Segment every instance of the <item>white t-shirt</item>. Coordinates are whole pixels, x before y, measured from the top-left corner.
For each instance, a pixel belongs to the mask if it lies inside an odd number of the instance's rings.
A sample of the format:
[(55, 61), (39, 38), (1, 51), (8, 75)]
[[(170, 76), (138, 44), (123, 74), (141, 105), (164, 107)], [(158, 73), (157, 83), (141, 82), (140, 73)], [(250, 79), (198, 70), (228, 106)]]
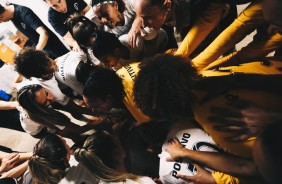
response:
[[(58, 86), (58, 84), (54, 76), (52, 79), (48, 80), (42, 80), (37, 78), (25, 79), (20, 83), (18, 83), (16, 87), (18, 91), (25, 86), (36, 84), (38, 84), (49, 90), (53, 95), (56, 99), (57, 102), (63, 105), (65, 105), (69, 102), (70, 98), (63, 94), (60, 90)], [(32, 135), (35, 135), (39, 133), (45, 126), (32, 120), (31, 119), (26, 111), (22, 108), (21, 107), (19, 111), (20, 113), (20, 120), (22, 128), (28, 133)], [(62, 130), (66, 127), (64, 126), (56, 125), (58, 126), (55, 126), (61, 130)]]
[(56, 79), (65, 85), (70, 87), (73, 91), (80, 95), (83, 95), (83, 84), (77, 80), (76, 73), (76, 69), (78, 65), (81, 61), (86, 62), (87, 60), (87, 58), (84, 52), (76, 52), (72, 51), (56, 59), (56, 63), (58, 67), (58, 71), (55, 72), (55, 75)]
[[(185, 148), (193, 150), (203, 151), (207, 151), (216, 152), (220, 150), (216, 145), (211, 137), (201, 129), (195, 127), (191, 128), (178, 127), (173, 127), (171, 131), (173, 131), (173, 134), (169, 133), (168, 139), (169, 138), (177, 137), (180, 142)], [(163, 145), (161, 154), (159, 154), (160, 160), (160, 166), (159, 170), (160, 180), (165, 184), (179, 184), (184, 182), (183, 180), (176, 177), (177, 173), (185, 175), (192, 176), (196, 174), (195, 166), (191, 163), (190, 163), (188, 159), (178, 159), (177, 161), (171, 162), (166, 161), (166, 158), (170, 157), (168, 152), (164, 151), (167, 145), (167, 140)], [(185, 122), (188, 124), (190, 123)], [(210, 169), (205, 168), (208, 170)]]
[(155, 184), (155, 183), (151, 178), (147, 177), (144, 176), (144, 177), (139, 178), (138, 181), (135, 181), (128, 179), (126, 181), (122, 182), (110, 182), (100, 181), (99, 184)]
[(35, 135), (39, 133), (45, 126), (34, 121), (30, 119), (30, 118), (27, 112), (22, 108), (19, 109), (20, 115), (20, 119), (21, 125), (24, 130), (31, 135)]
[(69, 162), (70, 166), (71, 167), (66, 170), (66, 174), (65, 177), (58, 183), (61, 184), (82, 184), (80, 183), (87, 184), (97, 184), (99, 183), (99, 179), (98, 179), (81, 164), (77, 162), (73, 156), (71, 155)]

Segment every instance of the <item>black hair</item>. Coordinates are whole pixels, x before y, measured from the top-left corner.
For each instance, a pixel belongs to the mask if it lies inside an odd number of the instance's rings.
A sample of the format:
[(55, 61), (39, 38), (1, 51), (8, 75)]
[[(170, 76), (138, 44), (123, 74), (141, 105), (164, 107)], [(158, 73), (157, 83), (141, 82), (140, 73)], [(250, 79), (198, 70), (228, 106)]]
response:
[(87, 97), (100, 97), (98, 98), (106, 99), (108, 95), (112, 96), (116, 101), (121, 102), (125, 94), (124, 89), (121, 78), (112, 70), (103, 68), (99, 68), (91, 73), (85, 84), (83, 92), (83, 95)]
[(95, 34), (95, 30), (97, 30), (97, 25), (93, 22), (91, 21), (86, 17), (76, 13), (72, 15), (68, 18), (67, 23), (70, 28), (71, 31), (70, 31), (74, 38), (78, 43), (80, 45), (83, 47), (86, 45), (87, 47), (90, 43), (89, 42), (91, 37)]
[(32, 175), (33, 182), (36, 183), (40, 184), (47, 183), (53, 184), (57, 183), (63, 178), (65, 174), (65, 170), (68, 166), (68, 164), (66, 158), (68, 152), (63, 141), (60, 137), (55, 134), (48, 134), (45, 138), (41, 139), (34, 147), (33, 156), (30, 158), (28, 163), (30, 171)]
[(47, 74), (53, 73), (54, 72), (50, 69), (51, 59), (45, 51), (40, 50), (36, 50), (36, 48), (34, 47), (25, 47), (20, 51), (18, 55), (16, 55), (14, 59), (16, 71), (22, 75), (26, 78), (29, 79), (30, 77), (41, 78), (42, 75)]
[(193, 96), (191, 92), (193, 81), (198, 76), (195, 70), (186, 58), (171, 56), (173, 55), (157, 55), (154, 57), (146, 60), (140, 64), (140, 70), (135, 81), (134, 90), (134, 98), (137, 105), (144, 113), (154, 119), (160, 120), (167, 119), (173, 119), (177, 118), (190, 117), (192, 114), (191, 107), (191, 103), (193, 100)]
[(89, 63), (90, 62), (84, 63), (86, 62), (81, 61), (76, 68), (76, 70), (75, 71), (77, 80), (83, 84), (85, 84), (85, 83), (88, 78), (90, 74), (93, 70), (97, 69), (97, 66), (95, 66)]
[[(121, 13), (123, 13), (125, 10), (126, 9), (125, 4), (123, 0), (112, 0), (115, 1), (118, 5), (118, 11)], [(92, 7), (98, 4), (99, 3), (107, 2), (104, 0), (91, 0), (90, 3), (91, 7)]]
[(0, 14), (2, 14), (5, 10), (5, 9), (0, 3)]
[(98, 31), (96, 40), (93, 45), (92, 48), (93, 53), (98, 59), (108, 54), (112, 54), (116, 48), (119, 48), (124, 47), (116, 36), (115, 34), (102, 31)]

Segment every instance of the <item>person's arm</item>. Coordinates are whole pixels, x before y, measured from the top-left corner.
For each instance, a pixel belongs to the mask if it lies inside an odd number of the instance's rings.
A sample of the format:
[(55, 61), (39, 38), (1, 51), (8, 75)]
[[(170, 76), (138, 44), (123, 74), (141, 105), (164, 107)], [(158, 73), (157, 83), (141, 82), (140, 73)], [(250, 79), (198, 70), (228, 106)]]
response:
[(218, 24), (225, 14), (225, 12), (229, 10), (226, 5), (227, 4), (219, 3), (209, 3), (211, 4), (207, 5), (195, 22), (185, 37), (178, 49), (174, 54), (178, 56), (189, 57), (191, 53), (195, 50), (206, 37)]
[(257, 106), (247, 101), (241, 100), (235, 100), (237, 101), (232, 101), (228, 103), (228, 107), (223, 107), (215, 106), (210, 109), (213, 114), (209, 119), (209, 121), (217, 123), (217, 125), (213, 127), (215, 130), (225, 132), (237, 132), (236, 136), (225, 138), (231, 142), (241, 142), (246, 140), (252, 137), (259, 136), (267, 125), (275, 123), (282, 122), (282, 113), (276, 112), (268, 111)]
[(37, 28), (36, 31), (39, 35), (39, 39), (37, 44), (36, 47), (37, 50), (42, 50), (46, 45), (48, 41), (49, 35), (48, 33), (43, 26), (41, 26)]
[(0, 100), (0, 110), (9, 110), (16, 109), (20, 106), (19, 105), (17, 101), (8, 101), (8, 102)]
[(65, 105), (64, 105), (62, 110), (64, 110), (72, 114), (85, 114), (95, 116), (99, 115), (98, 114), (94, 112), (90, 109), (85, 107), (82, 107), (78, 105), (74, 102), (72, 100), (68, 100), (70, 101)]
[(80, 12), (83, 16), (84, 15), (89, 11), (91, 7), (88, 5)]
[(172, 161), (178, 158), (188, 158), (197, 163), (208, 167), (214, 170), (228, 174), (229, 174), (236, 177), (251, 177), (258, 176), (259, 174), (253, 161), (243, 158), (232, 155), (226, 153), (212, 152), (196, 151), (187, 149), (182, 146), (177, 138), (175, 138), (170, 140), (168, 146), (165, 150), (172, 156), (166, 159), (169, 161)]
[(5, 172), (10, 170), (11, 169), (18, 163), (20, 155), (18, 154), (20, 153), (13, 152), (15, 153), (6, 154), (1, 161), (0, 170), (0, 174), (1, 174)]
[(140, 35), (140, 31), (142, 27), (143, 29), (143, 19), (140, 17), (136, 17), (133, 22), (132, 25), (132, 26), (129, 32), (128, 33), (128, 38), (130, 47), (132, 48), (136, 47), (136, 44), (137, 36)]
[(255, 1), (248, 6), (233, 22), (202, 52), (196, 57), (192, 61), (193, 65), (200, 71), (211, 63), (217, 59), (228, 50), (234, 46), (240, 41), (253, 31), (260, 25), (265, 21), (263, 16), (261, 2)]
[(71, 48), (72, 46), (72, 50), (76, 52), (81, 51), (81, 49), (77, 42), (72, 36), (70, 33), (71, 32), (67, 32), (63, 37), (64, 39)]
[(27, 170), (28, 166), (28, 161), (25, 161), (25, 162), (10, 170), (2, 175), (0, 178), (8, 178), (6, 177), (13, 178), (18, 178), (23, 175), (26, 170)]

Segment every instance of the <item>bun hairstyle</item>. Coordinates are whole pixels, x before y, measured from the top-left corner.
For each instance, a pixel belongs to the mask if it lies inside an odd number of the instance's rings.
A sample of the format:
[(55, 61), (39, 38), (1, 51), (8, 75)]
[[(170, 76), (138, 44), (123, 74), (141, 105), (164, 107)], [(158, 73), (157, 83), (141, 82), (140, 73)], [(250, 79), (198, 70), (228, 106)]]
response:
[(35, 146), (33, 152), (33, 156), (30, 158), (28, 163), (30, 172), (31, 172), (33, 184), (57, 184), (64, 177), (65, 173), (65, 169), (69, 166), (68, 163), (67, 156), (68, 152), (66, 148), (64, 143), (60, 137), (54, 134), (49, 134), (44, 138), (39, 141)]
[(115, 167), (117, 167), (113, 153), (116, 148), (112, 135), (111, 135), (103, 131), (99, 131), (101, 132), (96, 132), (88, 137), (84, 144), (82, 148), (77, 149), (74, 154), (77, 161), (81, 163), (94, 175), (98, 178), (103, 181), (110, 182), (122, 182), (128, 179), (134, 180), (138, 180), (139, 176), (115, 170)]
[(88, 46), (90, 41), (90, 39), (95, 31), (98, 29), (97, 25), (84, 16), (83, 16), (76, 13), (72, 15), (68, 18), (67, 23), (71, 31), (70, 31), (76, 41), (77, 41), (79, 45), (84, 46)]

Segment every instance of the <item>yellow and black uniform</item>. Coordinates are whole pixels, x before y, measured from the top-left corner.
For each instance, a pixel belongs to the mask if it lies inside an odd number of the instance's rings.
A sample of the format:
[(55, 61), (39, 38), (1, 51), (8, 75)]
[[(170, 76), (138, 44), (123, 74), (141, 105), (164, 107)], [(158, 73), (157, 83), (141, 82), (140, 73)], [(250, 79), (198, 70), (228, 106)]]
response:
[(132, 115), (136, 120), (138, 123), (142, 123), (147, 122), (151, 120), (148, 116), (144, 115), (141, 110), (137, 107), (133, 99), (134, 99), (133, 94), (133, 89), (135, 78), (139, 71), (140, 70), (139, 65), (141, 63), (137, 62), (135, 63), (129, 64), (123, 67), (116, 72), (122, 80), (126, 96), (125, 94), (125, 96), (123, 100), (124, 104)]
[[(205, 50), (192, 60), (193, 65), (197, 68), (198, 71), (211, 69), (217, 66), (224, 66), (237, 65), (242, 63), (251, 61), (258, 60), (266, 56), (273, 51), (274, 51), (281, 47), (282, 41), (282, 35), (278, 33), (272, 34), (266, 34), (262, 35), (259, 39), (255, 39), (247, 45), (247, 46), (236, 52), (234, 52), (226, 56), (219, 59), (218, 58), (228, 50), (252, 32), (263, 24), (267, 23), (263, 15), (262, 6), (261, 0), (255, 0), (244, 10), (242, 12), (234, 22), (221, 33)], [(187, 42), (183, 42), (183, 44), (176, 53), (179, 55), (181, 55), (189, 50)]]

